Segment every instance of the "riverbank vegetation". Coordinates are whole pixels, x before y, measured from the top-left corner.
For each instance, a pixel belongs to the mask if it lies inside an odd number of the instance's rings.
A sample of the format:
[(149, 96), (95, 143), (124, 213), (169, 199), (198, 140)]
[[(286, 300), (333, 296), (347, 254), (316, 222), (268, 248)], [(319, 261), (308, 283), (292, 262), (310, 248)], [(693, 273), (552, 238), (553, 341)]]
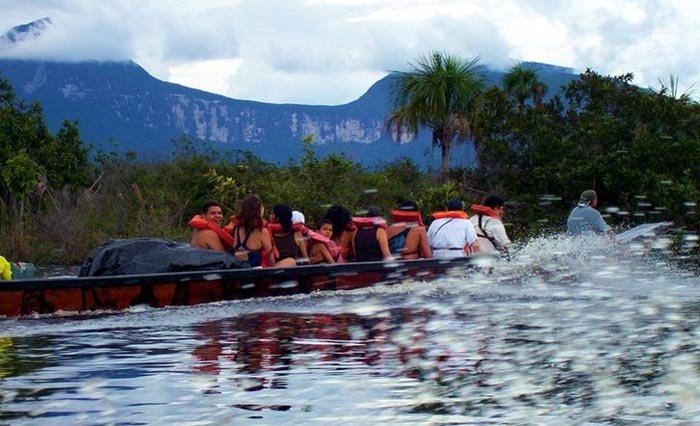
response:
[[(386, 214), (405, 198), (417, 201), (424, 214), (441, 209), (451, 197), (460, 197), (468, 203), (481, 202), (487, 193), (497, 193), (509, 200), (506, 220), (511, 224), (509, 231), (515, 240), (540, 233), (561, 231), (569, 210), (583, 189), (596, 188), (601, 202), (599, 208), (610, 215), (608, 221), (618, 226), (671, 219), (688, 232), (697, 234), (699, 224), (695, 204), (700, 198), (700, 105), (690, 97), (663, 85), (657, 89), (642, 89), (632, 85), (632, 75), (604, 76), (589, 69), (564, 87), (547, 89), (537, 78), (536, 72), (516, 65), (501, 86), (485, 86), (461, 101), (469, 107), (467, 141), (476, 145), (477, 163), (471, 168), (450, 169), (439, 173), (424, 171), (408, 160), (396, 160), (374, 169), (366, 169), (339, 154), (320, 158), (313, 153), (313, 136), (304, 137), (305, 155), (286, 165), (269, 164), (247, 152), (199, 152), (195, 141), (185, 136), (173, 140), (174, 158), (169, 163), (143, 163), (134, 155), (92, 150), (80, 139), (79, 123), (65, 122), (55, 135), (48, 131), (39, 105), (29, 105), (15, 97), (12, 86), (0, 79), (0, 253), (11, 259), (47, 263), (76, 264), (105, 239), (153, 236), (185, 241), (190, 234), (185, 224), (206, 200), (220, 200), (228, 215), (234, 211), (236, 201), (248, 192), (259, 193), (268, 207), (280, 201), (304, 212), (309, 225), (332, 204), (340, 204), (357, 213), (369, 205), (379, 205)], [(686, 249), (694, 249), (694, 238), (685, 238)], [(545, 89), (554, 92), (545, 99)], [(470, 73), (475, 62), (468, 61)]]

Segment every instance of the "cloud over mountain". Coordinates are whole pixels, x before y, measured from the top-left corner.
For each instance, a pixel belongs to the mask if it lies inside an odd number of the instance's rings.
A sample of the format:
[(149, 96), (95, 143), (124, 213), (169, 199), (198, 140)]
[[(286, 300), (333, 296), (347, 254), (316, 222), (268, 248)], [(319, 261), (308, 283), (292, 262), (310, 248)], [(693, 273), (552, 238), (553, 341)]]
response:
[(572, 67), (580, 71), (588, 67), (610, 74), (634, 72), (639, 86), (654, 85), (659, 77), (673, 73), (688, 83), (700, 80), (700, 72), (694, 62), (699, 55), (700, 4), (686, 0), (638, 0), (570, 2), (556, 1), (525, 2), (514, 0), (483, 2), (472, 0), (273, 0), (261, 2), (218, 0), (181, 0), (175, 8), (172, 3), (153, 0), (123, 0), (119, 2), (98, 2), (83, 0), (0, 0), (0, 32), (47, 15), (54, 22), (44, 36), (0, 53), (0, 57), (69, 60), (134, 60), (159, 78), (234, 97), (273, 102), (340, 104), (356, 98), (372, 83), (393, 69), (405, 69), (408, 63), (432, 50), (446, 51), (466, 57), (480, 56), (486, 65), (508, 67), (518, 60), (538, 61)]

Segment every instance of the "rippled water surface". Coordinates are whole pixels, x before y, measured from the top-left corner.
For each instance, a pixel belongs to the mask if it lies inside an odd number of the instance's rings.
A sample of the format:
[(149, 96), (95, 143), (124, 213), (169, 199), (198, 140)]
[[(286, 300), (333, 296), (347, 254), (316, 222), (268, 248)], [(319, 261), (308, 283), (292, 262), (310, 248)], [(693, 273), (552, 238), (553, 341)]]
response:
[(672, 266), (667, 259), (647, 255), (634, 247), (602, 247), (596, 243), (551, 238), (532, 241), (509, 262), (495, 262), (480, 272), (455, 271), (451, 277), (428, 283), (412, 282), (363, 290), (161, 309), (137, 307), (126, 312), (55, 316), (0, 320), (0, 422), (10, 424), (52, 425), (59, 424), (339, 424), (375, 425), (380, 424), (613, 424), (700, 425), (700, 280), (695, 273)]

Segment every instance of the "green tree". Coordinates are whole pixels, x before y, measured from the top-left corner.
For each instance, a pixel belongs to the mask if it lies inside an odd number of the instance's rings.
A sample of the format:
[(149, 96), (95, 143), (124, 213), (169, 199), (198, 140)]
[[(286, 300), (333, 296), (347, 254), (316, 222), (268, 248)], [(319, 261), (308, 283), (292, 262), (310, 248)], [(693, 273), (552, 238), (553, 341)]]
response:
[(26, 151), (22, 150), (19, 153), (5, 162), (2, 172), (2, 177), (4, 182), (10, 193), (12, 201), (13, 210), (15, 214), (13, 220), (14, 228), (19, 231), (16, 241), (18, 244), (18, 253), (22, 258), (24, 254), (25, 205), (27, 197), (34, 191), (40, 181), (40, 176), (43, 171), (39, 165), (30, 158)]
[(523, 110), (528, 99), (532, 99), (533, 103), (538, 107), (542, 104), (547, 88), (545, 84), (540, 80), (536, 71), (522, 65), (522, 63), (519, 63), (509, 69), (507, 73), (502, 78), (503, 87), (505, 91), (517, 101), (517, 107), (519, 111)]
[(657, 78), (660, 86), (659, 89), (655, 90), (658, 94), (665, 95), (677, 100), (684, 101), (689, 101), (695, 92), (694, 83), (687, 87), (683, 92), (679, 93), (680, 88), (679, 85), (679, 77), (671, 73), (667, 82), (661, 78)]
[(40, 175), (43, 171), (39, 165), (29, 157), (25, 150), (21, 150), (19, 153), (5, 162), (2, 172), (3, 179), (12, 196), (19, 202), (18, 214), (20, 219), (24, 216), (24, 201), (29, 196), (39, 183)]
[(87, 149), (82, 143), (77, 122), (64, 121), (55, 138), (49, 138), (37, 151), (37, 157), (39, 164), (43, 166), (46, 171), (48, 182), (53, 188), (61, 188), (66, 185), (81, 186), (87, 184), (89, 168), (87, 158)]
[(67, 185), (79, 186), (87, 183), (89, 168), (87, 157), (87, 149), (83, 146), (76, 122), (64, 121), (56, 137), (51, 135), (44, 121), (41, 105), (37, 103), (28, 105), (23, 101), (16, 99), (13, 88), (7, 81), (0, 79), (0, 164), (3, 164), (21, 150), (40, 166), (42, 167), (46, 175), (48, 185), (54, 188), (61, 188)]
[(441, 148), (441, 159), (440, 174), (443, 181), (448, 175), (452, 143), (463, 142), (472, 136), (471, 123), (477, 107), (478, 99), (484, 87), (484, 82), (478, 71), (478, 57), (467, 61), (452, 55), (435, 52), (426, 57), (419, 58), (409, 72), (396, 72), (392, 86), (393, 94), (393, 109), (388, 121), (388, 128), (395, 133), (400, 141), (403, 133), (415, 135), (423, 125), (431, 129), (433, 145)]

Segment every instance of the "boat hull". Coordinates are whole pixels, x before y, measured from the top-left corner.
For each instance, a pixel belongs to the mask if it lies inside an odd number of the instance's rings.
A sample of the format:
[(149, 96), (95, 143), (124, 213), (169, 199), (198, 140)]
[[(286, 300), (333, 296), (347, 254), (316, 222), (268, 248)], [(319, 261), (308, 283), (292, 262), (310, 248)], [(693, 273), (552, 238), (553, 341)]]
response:
[(316, 291), (350, 290), (382, 284), (393, 284), (410, 279), (427, 280), (444, 275), (453, 270), (463, 270), (470, 266), (470, 259), (454, 259), (450, 260), (425, 259), (393, 262), (368, 262), (327, 265), (300, 266), (291, 268), (244, 269), (96, 277), (75, 277), (10, 281), (0, 285), (0, 315), (12, 317), (36, 314), (47, 314), (59, 311), (82, 312), (101, 310), (121, 310), (137, 305), (148, 305), (153, 307), (182, 306), (220, 301), (281, 296), (309, 293)]

